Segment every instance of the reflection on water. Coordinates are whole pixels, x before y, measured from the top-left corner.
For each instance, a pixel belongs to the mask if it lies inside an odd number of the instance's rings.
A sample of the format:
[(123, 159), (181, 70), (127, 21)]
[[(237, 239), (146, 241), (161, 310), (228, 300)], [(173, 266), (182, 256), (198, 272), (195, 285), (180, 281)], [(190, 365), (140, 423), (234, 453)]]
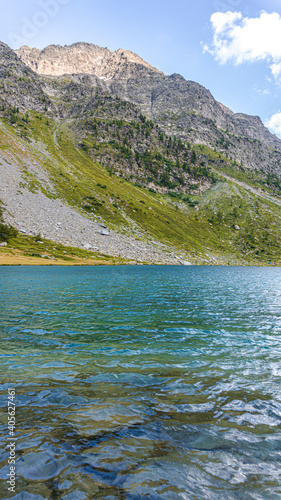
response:
[(7, 388), (15, 385), (17, 393), (17, 499), (152, 499), (281, 499), (281, 391), (281, 361), (280, 326), (281, 270), (255, 268), (99, 267), (93, 268), (6, 268), (0, 269), (1, 329), (0, 359), (1, 449), (0, 467), (1, 499), (10, 498), (6, 489), (7, 457)]

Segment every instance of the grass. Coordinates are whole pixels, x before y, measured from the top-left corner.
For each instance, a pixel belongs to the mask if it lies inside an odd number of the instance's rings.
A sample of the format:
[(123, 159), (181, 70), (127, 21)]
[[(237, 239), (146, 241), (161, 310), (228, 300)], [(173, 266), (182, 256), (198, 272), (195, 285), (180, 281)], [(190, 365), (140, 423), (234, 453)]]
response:
[(261, 189), (271, 195), (277, 196), (281, 196), (281, 190), (280, 186), (276, 185), (275, 182), (278, 178), (273, 178), (270, 183), (268, 183), (266, 174), (258, 169), (254, 170), (249, 169), (240, 165), (235, 161), (231, 160), (221, 153), (217, 152), (206, 146), (201, 145), (194, 147), (198, 154), (205, 154), (214, 165), (211, 166), (215, 174), (226, 174), (239, 181), (246, 183), (255, 188)]
[(18, 234), (17, 236), (9, 239), (7, 247), (0, 247), (0, 265), (4, 263), (9, 263), (12, 265), (20, 264), (33, 265), (31, 264), (41, 265), (109, 265), (125, 264), (129, 261), (121, 258), (116, 258), (106, 255), (96, 253), (78, 248), (65, 246), (46, 239), (38, 239), (38, 237), (29, 236)]
[[(43, 117), (38, 120), (38, 113), (30, 113), (29, 136), (38, 143), (34, 145), (25, 142), (26, 150), (48, 173), (52, 181), (56, 194), (48, 192), (36, 178), (26, 178), (34, 188), (42, 190), (47, 196), (60, 198), (76, 209), (86, 217), (100, 217), (110, 227), (139, 238), (156, 241), (167, 246), (167, 250), (182, 252), (194, 263), (258, 264), (279, 263), (281, 258), (280, 251), (281, 209), (272, 202), (259, 198), (241, 187), (229, 182), (218, 182), (201, 196), (190, 197), (186, 200), (153, 192), (113, 175), (89, 157), (86, 151), (76, 148), (72, 131), (64, 124), (58, 127), (56, 123)], [(93, 253), (78, 249), (68, 248), (49, 242), (39, 243), (30, 237), (19, 236), (8, 243), (27, 257), (44, 260), (39, 256), (46, 252), (51, 258), (72, 264), (78, 259), (88, 259), (93, 257)], [(95, 258), (104, 262), (120, 263), (122, 261), (95, 254)], [(200, 150), (215, 158), (223, 155), (201, 146)], [(8, 143), (2, 140), (0, 146), (18, 150), (12, 140)], [(10, 127), (11, 132), (15, 134), (14, 128)], [(240, 226), (239, 230), (235, 229), (235, 225)], [(55, 133), (57, 143), (53, 141)]]

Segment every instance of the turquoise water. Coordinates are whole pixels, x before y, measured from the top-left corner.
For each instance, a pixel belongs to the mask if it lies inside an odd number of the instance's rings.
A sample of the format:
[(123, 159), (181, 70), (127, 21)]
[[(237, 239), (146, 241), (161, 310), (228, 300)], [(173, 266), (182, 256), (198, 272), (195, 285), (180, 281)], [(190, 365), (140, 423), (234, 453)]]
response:
[[(1, 327), (0, 336), (0, 389), (1, 419), (0, 498), (77, 500), (84, 499), (170, 499), (279, 499), (281, 493), (281, 268), (160, 267), (130, 267), (43, 268), (0, 268)], [(17, 495), (8, 494), (6, 482), (7, 464), (7, 391), (8, 387), (16, 387), (17, 465)]]

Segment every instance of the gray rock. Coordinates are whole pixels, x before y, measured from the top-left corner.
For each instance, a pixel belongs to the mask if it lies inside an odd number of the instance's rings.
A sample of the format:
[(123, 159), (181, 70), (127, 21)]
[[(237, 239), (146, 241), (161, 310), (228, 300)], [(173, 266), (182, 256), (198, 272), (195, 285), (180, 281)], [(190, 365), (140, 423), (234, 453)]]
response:
[(1, 244), (0, 242), (0, 247), (6, 247), (7, 246), (7, 242), (2, 242)]

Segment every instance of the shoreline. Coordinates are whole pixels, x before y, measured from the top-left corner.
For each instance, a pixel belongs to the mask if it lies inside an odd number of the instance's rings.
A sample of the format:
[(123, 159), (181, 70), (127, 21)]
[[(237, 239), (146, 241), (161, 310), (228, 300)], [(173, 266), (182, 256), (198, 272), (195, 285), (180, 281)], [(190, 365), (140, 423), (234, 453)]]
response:
[(108, 266), (129, 265), (134, 265), (138, 266), (143, 265), (158, 265), (156, 266), (166, 265), (184, 267), (197, 266), (216, 267), (220, 266), (231, 267), (262, 267), (277, 268), (281, 267), (281, 262), (269, 262), (223, 262), (222, 258), (220, 262), (191, 262), (188, 266), (179, 261), (176, 263), (160, 262), (138, 261), (131, 259), (125, 259), (112, 256), (96, 255), (84, 257), (80, 255), (66, 254), (65, 258), (55, 257), (50, 251), (49, 255), (42, 256), (32, 255), (26, 255), (24, 250), (13, 248), (14, 249), (0, 248), (0, 267), (19, 266), (47, 266), (51, 267), (58, 266), (71, 267), (84, 266), (99, 266), (104, 265)]
[(120, 263), (114, 258), (108, 260), (104, 259), (99, 259), (95, 257), (91, 258), (72, 257), (71, 260), (57, 259), (48, 259), (40, 257), (30, 256), (24, 255), (24, 253), (18, 250), (14, 250), (13, 253), (0, 252), (0, 267), (9, 266), (84, 266), (113, 265), (117, 265)]
[(2, 256), (0, 253), (0, 267), (19, 267), (23, 266), (32, 267), (61, 267), (59, 266), (68, 267), (82, 267), (113, 266), (160, 266), (195, 267), (252, 267), (275, 268), (281, 268), (281, 263), (276, 263), (272, 264), (268, 263), (241, 263), (231, 264), (221, 263), (219, 264), (193, 263), (188, 266), (179, 265), (174, 264), (160, 263), (136, 262), (138, 261), (118, 262), (113, 260), (105, 260), (76, 258), (71, 261), (67, 261), (60, 259), (48, 260), (42, 258), (23, 256), (25, 255), (10, 255)]

